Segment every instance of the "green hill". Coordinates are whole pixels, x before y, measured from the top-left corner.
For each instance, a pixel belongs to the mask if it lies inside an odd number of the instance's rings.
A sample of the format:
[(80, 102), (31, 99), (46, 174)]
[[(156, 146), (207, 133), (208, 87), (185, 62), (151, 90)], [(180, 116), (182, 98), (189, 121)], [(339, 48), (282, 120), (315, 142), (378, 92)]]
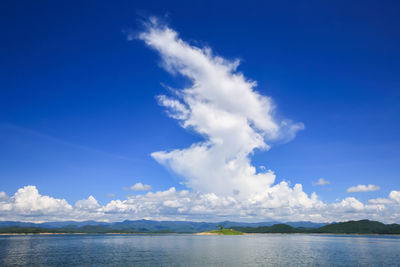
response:
[(247, 233), (297, 233), (304, 228), (295, 228), (291, 226), (284, 224), (276, 224), (271, 226), (250, 227), (234, 227), (235, 230)]
[(324, 226), (317, 228), (295, 228), (285, 224), (277, 224), (272, 226), (252, 227), (234, 227), (235, 230), (241, 231), (247, 233), (321, 233), (344, 234), (400, 234), (400, 224), (389, 224), (387, 225), (379, 222), (367, 220), (361, 220), (359, 221), (351, 221), (338, 223), (334, 223)]
[(330, 224), (316, 229), (316, 232), (325, 233), (348, 234), (400, 234), (400, 225), (397, 224), (387, 225), (379, 222), (367, 220), (362, 220), (358, 221), (352, 221), (337, 223)]

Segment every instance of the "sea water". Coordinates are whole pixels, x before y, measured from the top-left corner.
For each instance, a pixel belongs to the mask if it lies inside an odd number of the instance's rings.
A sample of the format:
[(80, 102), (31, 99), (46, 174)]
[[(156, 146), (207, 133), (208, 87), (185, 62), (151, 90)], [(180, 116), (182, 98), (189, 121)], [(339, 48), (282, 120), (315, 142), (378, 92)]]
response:
[(400, 237), (396, 236), (338, 235), (285, 234), (258, 234), (238, 236), (198, 236), (185, 234), (135, 235), (116, 234), (96, 235), (40, 235), (0, 236), (0, 266), (152, 266), (400, 266)]

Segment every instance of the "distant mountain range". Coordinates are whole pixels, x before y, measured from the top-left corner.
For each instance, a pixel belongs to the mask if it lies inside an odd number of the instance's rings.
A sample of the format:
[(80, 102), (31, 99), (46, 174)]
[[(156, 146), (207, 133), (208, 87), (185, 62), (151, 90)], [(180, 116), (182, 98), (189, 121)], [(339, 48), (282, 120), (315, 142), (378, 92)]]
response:
[[(280, 223), (278, 222), (265, 222), (253, 223), (235, 222), (227, 221), (215, 223), (205, 222), (179, 221), (165, 221), (143, 220), (124, 220), (126, 221), (109, 223), (104, 222), (88, 221), (79, 222), (75, 221), (50, 222), (42, 223), (33, 223), (9, 221), (0, 221), (0, 232), (3, 232), (12, 228), (15, 230), (34, 229), (39, 230), (44, 229), (52, 231), (61, 230), (69, 232), (76, 232), (82, 230), (89, 231), (91, 230), (101, 232), (164, 232), (187, 233), (193, 233), (205, 231), (215, 230), (217, 226), (221, 225), (225, 228), (242, 227), (255, 227), (270, 226)], [(286, 224), (292, 227), (297, 227), (316, 228), (326, 225), (326, 223), (300, 222), (287, 222)]]
[(126, 221), (110, 223), (91, 221), (78, 222), (73, 221), (38, 223), (32, 223), (5, 221), (0, 222), (0, 233), (42, 233), (46, 232), (53, 233), (196, 233), (214, 230), (218, 227), (233, 229), (237, 231), (248, 233), (322, 233), (345, 234), (400, 234), (400, 224), (385, 224), (374, 221), (365, 220), (326, 224), (322, 223), (302, 222), (290, 222), (286, 223), (272, 222), (249, 223), (225, 221), (217, 223), (182, 221), (167, 221), (137, 220), (133, 221), (125, 220)]

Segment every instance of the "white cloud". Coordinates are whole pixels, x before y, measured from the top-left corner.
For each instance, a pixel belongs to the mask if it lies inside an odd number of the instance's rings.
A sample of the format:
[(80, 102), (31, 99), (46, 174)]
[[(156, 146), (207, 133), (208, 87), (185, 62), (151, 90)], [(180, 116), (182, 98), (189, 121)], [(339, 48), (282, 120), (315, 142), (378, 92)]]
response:
[(391, 191), (390, 195), (389, 193), (389, 198), (395, 202), (396, 203), (400, 203), (400, 191)]
[(364, 204), (360, 202), (360, 201), (353, 197), (348, 197), (344, 199), (339, 203), (335, 204), (333, 204), (335, 208), (343, 208), (344, 210), (351, 211), (356, 210), (354, 211), (359, 211), (364, 209)]
[(0, 194), (0, 201), (5, 201), (9, 199), (8, 195), (4, 192), (1, 191)]
[(321, 185), (321, 186), (325, 185), (329, 185), (330, 183), (330, 181), (328, 181), (323, 178), (318, 178), (320, 179), (316, 182), (313, 182), (313, 185)]
[(351, 187), (347, 189), (347, 192), (351, 193), (356, 192), (364, 192), (375, 191), (380, 190), (380, 187), (375, 185), (370, 184), (368, 185), (359, 185)]
[(80, 200), (75, 203), (75, 207), (78, 209), (87, 210), (95, 210), (100, 208), (100, 206), (96, 199), (91, 195), (86, 199)]
[(143, 184), (139, 182), (140, 183), (137, 183), (130, 187), (131, 190), (136, 191), (149, 191), (153, 188), (149, 185)]
[(30, 185), (19, 189), (12, 197), (7, 198), (3, 198), (3, 200), (0, 204), (0, 212), (4, 217), (4, 212), (10, 216), (9, 219), (12, 219), (14, 215), (25, 218), (39, 218), (44, 217), (48, 218), (52, 216), (56, 216), (61, 215), (68, 213), (73, 209), (71, 205), (69, 205), (65, 199), (58, 199), (47, 196), (41, 196), (35, 186)]
[(239, 199), (232, 196), (222, 196), (212, 193), (200, 193), (187, 190), (177, 190), (173, 187), (164, 191), (150, 192), (140, 195), (129, 196), (124, 200), (113, 200), (101, 206), (93, 196), (77, 201), (73, 207), (66, 200), (40, 195), (35, 186), (27, 186), (18, 190), (14, 195), (6, 200), (0, 201), (0, 220), (35, 221), (84, 220), (115, 221), (121, 221), (127, 219), (183, 220), (208, 221), (236, 220), (243, 221), (266, 221), (270, 220), (289, 221), (305, 220), (319, 222), (339, 221), (369, 218), (385, 222), (400, 222), (400, 204), (399, 197), (400, 191), (392, 191), (386, 201), (380, 202), (372, 200), (367, 205), (352, 196), (332, 204), (326, 204), (320, 201), (315, 193), (309, 197), (304, 192), (300, 184), (290, 187), (287, 182), (282, 182), (270, 188), (265, 196), (256, 195), (249, 199)]
[(391, 191), (388, 198), (382, 198), (370, 199), (369, 202), (373, 204), (392, 204), (397, 205), (395, 204), (400, 204), (400, 191), (396, 191), (394, 190), (392, 191)]
[(369, 203), (374, 204), (379, 204), (377, 205), (381, 204), (385, 205), (386, 204), (393, 204), (393, 200), (385, 198), (377, 198), (375, 199), (371, 199), (370, 198)]
[(212, 193), (222, 196), (233, 196), (247, 198), (265, 194), (275, 181), (275, 175), (271, 170), (259, 172), (251, 164), (249, 157), (255, 149), (266, 150), (270, 148), (270, 142), (294, 139), (296, 132), (304, 128), (303, 123), (293, 123), (288, 120), (279, 121), (275, 116), (276, 111), (271, 99), (255, 91), (256, 82), (246, 79), (243, 74), (236, 71), (239, 61), (230, 61), (214, 55), (210, 48), (200, 48), (192, 46), (180, 39), (175, 31), (163, 25), (158, 25), (156, 20), (152, 19), (146, 31), (138, 36), (150, 47), (158, 51), (163, 59), (162, 63), (166, 70), (173, 73), (178, 73), (191, 81), (192, 85), (178, 92), (172, 97), (162, 95), (158, 97), (160, 105), (165, 106), (172, 118), (179, 120), (182, 127), (194, 130), (205, 138), (204, 142), (193, 144), (190, 148), (155, 152), (151, 154), (158, 162), (170, 168), (182, 177), (186, 185), (196, 191), (204, 193)]

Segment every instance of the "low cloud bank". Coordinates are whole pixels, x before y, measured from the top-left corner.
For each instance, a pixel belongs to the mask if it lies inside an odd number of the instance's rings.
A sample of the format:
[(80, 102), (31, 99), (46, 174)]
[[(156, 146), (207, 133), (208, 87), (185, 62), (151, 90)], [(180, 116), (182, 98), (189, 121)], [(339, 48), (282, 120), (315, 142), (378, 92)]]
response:
[[(13, 196), (9, 197), (4, 192), (0, 192), (0, 220), (26, 221), (31, 222), (78, 220), (119, 221), (127, 219), (183, 220), (208, 221), (236, 220), (241, 221), (303, 221), (326, 222), (363, 219), (367, 218), (382, 221), (387, 223), (400, 222), (400, 191), (392, 191), (387, 198), (372, 199), (366, 204), (351, 196), (333, 204), (325, 204), (318, 200), (314, 193), (309, 199), (302, 190), (301, 185), (297, 185), (292, 188), (285, 182), (276, 185), (280, 188), (269, 194), (267, 199), (257, 201), (253, 199), (240, 200), (230, 196), (219, 196), (213, 193), (197, 193), (186, 190), (179, 191), (172, 187), (167, 190), (147, 193), (128, 197), (123, 200), (113, 200), (102, 206), (93, 196), (77, 201), (73, 206), (64, 199), (59, 199), (48, 196), (41, 195), (35, 186), (30, 185), (19, 189)], [(287, 191), (283, 195), (281, 191)]]

